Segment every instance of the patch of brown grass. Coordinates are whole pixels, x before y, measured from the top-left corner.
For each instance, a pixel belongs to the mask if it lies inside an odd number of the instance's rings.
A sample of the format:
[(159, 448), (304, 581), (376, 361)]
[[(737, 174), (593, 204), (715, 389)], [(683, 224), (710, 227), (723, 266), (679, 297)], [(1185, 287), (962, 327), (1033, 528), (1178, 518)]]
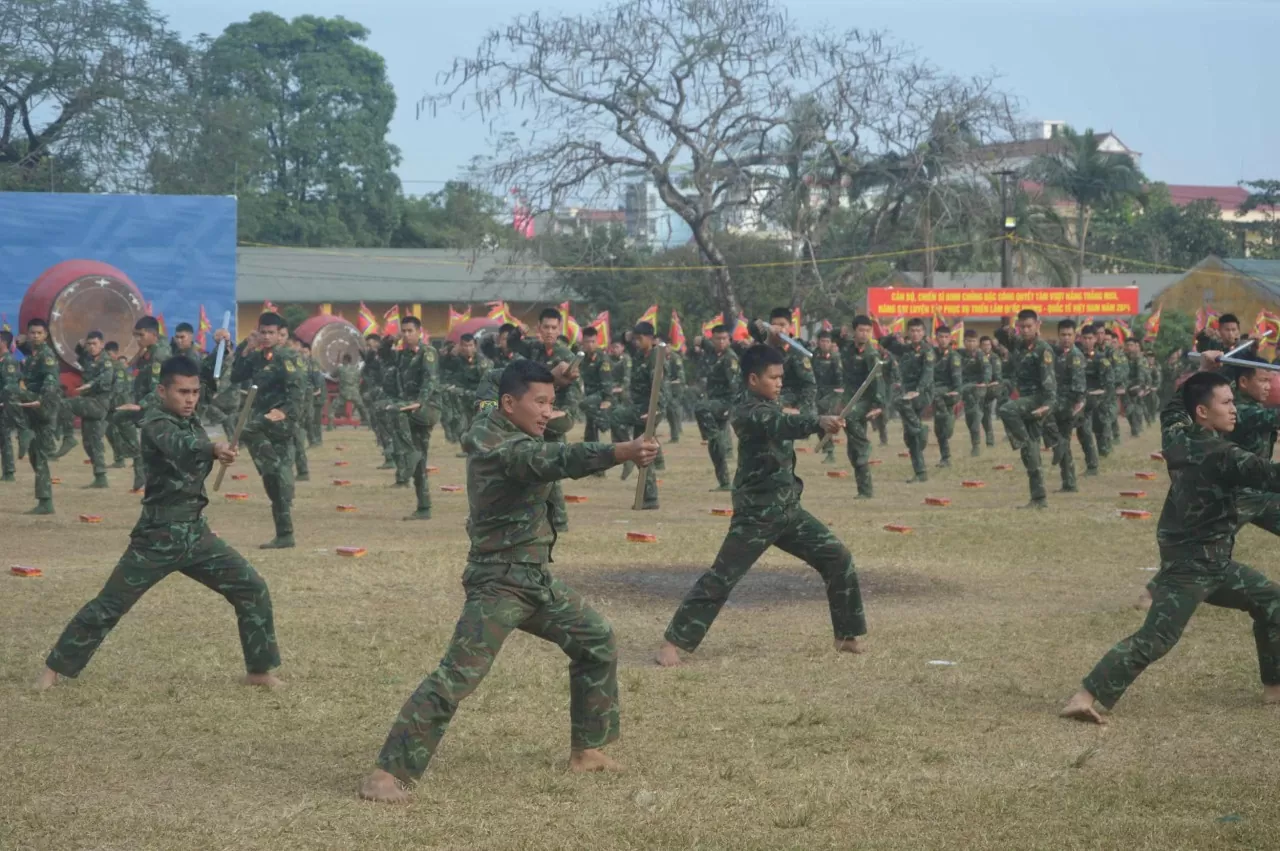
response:
[[(312, 454), (313, 482), (297, 487), (298, 550), (263, 554), (254, 547), (271, 536), (267, 501), (255, 476), (233, 488), (253, 494), (245, 504), (213, 500), (211, 523), (258, 567), (271, 586), (288, 688), (270, 694), (235, 686), (241, 665), (231, 610), (207, 590), (176, 575), (160, 585), (128, 615), (80, 678), (39, 696), (29, 691), (46, 652), (76, 608), (97, 592), (138, 514), (126, 471), (113, 471), (111, 492), (80, 490), (91, 479), (78, 451), (58, 463), (57, 518), (39, 521), (19, 515), (31, 504), (31, 472), (0, 488), (5, 562), (43, 567), (43, 579), (1, 577), (0, 782), (0, 848), (644, 848), (1259, 848), (1272, 846), (1279, 821), (1265, 791), (1275, 784), (1277, 708), (1262, 707), (1247, 618), (1207, 607), (1194, 619), (1183, 643), (1138, 682), (1104, 731), (1061, 721), (1054, 714), (1103, 651), (1139, 624), (1130, 604), (1155, 563), (1154, 523), (1118, 519), (1134, 470), (1152, 469), (1156, 435), (1125, 441), (1100, 478), (1080, 478), (1083, 494), (1051, 496), (1050, 512), (1014, 511), (1028, 498), (1025, 475), (990, 469), (1015, 457), (1005, 444), (972, 461), (962, 436), (954, 468), (912, 487), (897, 445), (877, 450), (877, 500), (855, 503), (852, 479), (829, 479), (815, 454), (799, 456), (809, 509), (828, 522), (853, 551), (866, 588), (870, 653), (856, 658), (832, 653), (825, 601), (817, 575), (781, 552), (769, 552), (743, 583), (691, 666), (666, 672), (648, 664), (677, 601), (715, 553), (728, 520), (709, 515), (727, 496), (709, 493), (710, 465), (691, 427), (681, 445), (669, 447), (660, 512), (631, 513), (632, 481), (587, 479), (565, 488), (590, 500), (575, 506), (554, 567), (613, 621), (620, 641), (624, 739), (610, 751), (630, 769), (618, 777), (567, 774), (567, 667), (557, 648), (520, 634), (510, 639), (488, 680), (462, 709), (411, 806), (395, 809), (360, 803), (353, 794), (403, 700), (442, 655), (460, 605), (466, 495), (435, 492), (435, 520), (404, 524), (413, 493), (391, 489), (367, 433), (340, 432)], [(1274, 573), (1273, 539), (1246, 529), (1238, 557)], [(433, 485), (463, 482), (462, 462), (436, 433)], [(340, 457), (353, 487), (334, 488), (329, 466)], [(1165, 484), (1157, 480), (1141, 502), (1157, 514)], [(655, 532), (658, 544), (627, 544), (627, 530)], [(336, 557), (342, 544), (369, 547), (363, 560)], [(924, 507), (925, 495), (951, 497), (950, 508)], [(906, 537), (881, 530), (894, 521), (914, 527)], [(101, 525), (80, 525), (78, 513), (105, 514)], [(985, 479), (984, 490), (961, 489), (968, 478)], [(357, 514), (337, 513), (337, 503), (355, 503)]]

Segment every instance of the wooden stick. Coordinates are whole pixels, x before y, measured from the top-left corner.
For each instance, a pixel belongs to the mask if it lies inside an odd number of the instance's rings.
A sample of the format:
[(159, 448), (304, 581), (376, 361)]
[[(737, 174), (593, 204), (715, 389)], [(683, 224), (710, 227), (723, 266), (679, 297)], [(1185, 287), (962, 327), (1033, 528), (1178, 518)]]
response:
[[(885, 360), (877, 360), (875, 364), (862, 384), (848, 401), (838, 416), (842, 420), (847, 419), (857, 404), (877, 378), (885, 363)], [(824, 452), (833, 435), (826, 434), (819, 443), (819, 450)]]
[[(245, 400), (233, 434), (231, 438), (231, 445), (233, 449), (238, 448), (241, 435), (247, 423), (258, 389), (257, 385), (251, 385)], [(219, 491), (228, 466), (227, 464), (222, 464), (218, 471), (213, 487), (214, 492)]]
[[(653, 439), (656, 429), (667, 347), (665, 343), (657, 343), (656, 365), (654, 369), (647, 417), (644, 434), (645, 439)], [(649, 468), (640, 468), (636, 488), (633, 510), (642, 510), (644, 501), (644, 492)]]

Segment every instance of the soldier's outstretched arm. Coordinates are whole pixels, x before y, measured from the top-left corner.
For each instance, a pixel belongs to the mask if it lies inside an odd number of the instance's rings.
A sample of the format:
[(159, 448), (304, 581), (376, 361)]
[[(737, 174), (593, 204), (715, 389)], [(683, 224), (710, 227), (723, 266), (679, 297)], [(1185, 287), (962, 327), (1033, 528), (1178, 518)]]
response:
[(525, 482), (551, 482), (566, 478), (578, 479), (615, 466), (627, 459), (618, 460), (614, 445), (601, 443), (545, 443), (540, 440), (530, 439), (513, 442), (505, 451), (504, 471), (509, 478)]
[(752, 431), (768, 438), (788, 440), (797, 440), (818, 434), (822, 431), (816, 414), (787, 414), (778, 409), (761, 406), (752, 410), (744, 419), (739, 421)]

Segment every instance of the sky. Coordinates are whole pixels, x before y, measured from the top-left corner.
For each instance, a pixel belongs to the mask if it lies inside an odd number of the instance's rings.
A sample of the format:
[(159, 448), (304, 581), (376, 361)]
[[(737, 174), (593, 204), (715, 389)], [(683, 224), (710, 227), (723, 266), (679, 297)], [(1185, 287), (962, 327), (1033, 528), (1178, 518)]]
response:
[[(790, 0), (784, 5), (802, 27), (885, 30), (946, 71), (960, 75), (996, 73), (1004, 89), (1016, 96), (1027, 119), (1063, 120), (1079, 129), (1110, 130), (1141, 156), (1141, 165), (1150, 179), (1176, 184), (1233, 185), (1242, 180), (1280, 177), (1280, 119), (1271, 85), (1275, 33), (1280, 32), (1280, 0), (1072, 0), (895, 0)], [(544, 14), (589, 12), (606, 4), (601, 0), (561, 0), (543, 5), (534, 0), (235, 0), (152, 0), (152, 5), (181, 35), (212, 34), (260, 10), (290, 18), (302, 14), (347, 17), (372, 31), (367, 44), (384, 56), (399, 102), (390, 137), (403, 153), (399, 174), (409, 194), (433, 191), (460, 173), (474, 155), (488, 151), (486, 126), (480, 118), (443, 110), (437, 117), (415, 117), (415, 105), (458, 54), (471, 54), (486, 31), (535, 8)]]

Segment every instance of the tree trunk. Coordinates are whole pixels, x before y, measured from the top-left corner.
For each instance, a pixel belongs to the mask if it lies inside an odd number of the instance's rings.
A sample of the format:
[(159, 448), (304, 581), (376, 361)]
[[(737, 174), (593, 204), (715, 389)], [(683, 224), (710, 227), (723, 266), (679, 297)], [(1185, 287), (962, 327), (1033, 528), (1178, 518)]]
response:
[(1078, 202), (1077, 217), (1077, 230), (1078, 252), (1076, 275), (1076, 288), (1083, 288), (1086, 236), (1086, 214), (1084, 205)]
[(936, 262), (933, 250), (933, 238), (931, 208), (931, 199), (927, 194), (922, 214), (922, 235), (924, 243), (923, 270), (922, 276), (924, 288), (934, 288), (934, 277)]
[(694, 238), (705, 260), (716, 267), (712, 271), (712, 278), (716, 299), (724, 313), (725, 323), (732, 328), (734, 321), (740, 312), (741, 308), (725, 257), (714, 242), (708, 221), (704, 220), (694, 229)]

